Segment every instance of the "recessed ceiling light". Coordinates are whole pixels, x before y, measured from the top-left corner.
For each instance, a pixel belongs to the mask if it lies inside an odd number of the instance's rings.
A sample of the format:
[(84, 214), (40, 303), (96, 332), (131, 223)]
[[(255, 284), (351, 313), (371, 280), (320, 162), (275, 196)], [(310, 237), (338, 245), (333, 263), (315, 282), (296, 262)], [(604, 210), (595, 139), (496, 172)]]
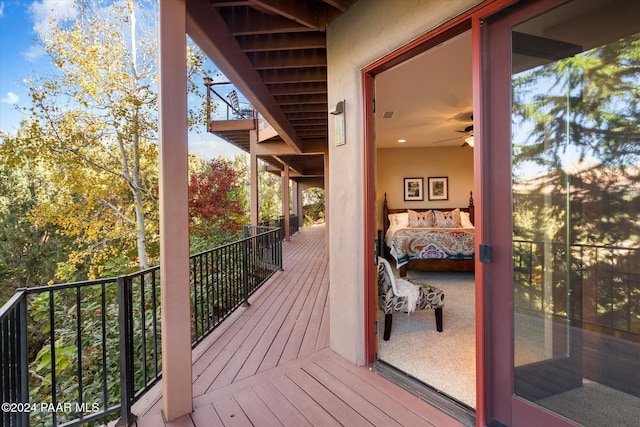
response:
[(406, 141), (406, 139), (400, 139), (396, 142), (401, 143), (405, 143)]

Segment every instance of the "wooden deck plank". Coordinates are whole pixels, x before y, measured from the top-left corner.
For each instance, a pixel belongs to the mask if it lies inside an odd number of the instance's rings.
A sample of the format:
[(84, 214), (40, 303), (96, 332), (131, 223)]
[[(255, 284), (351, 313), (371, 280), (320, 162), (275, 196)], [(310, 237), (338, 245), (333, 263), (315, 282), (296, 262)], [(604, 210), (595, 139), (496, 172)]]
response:
[(289, 427), (301, 427), (312, 426), (309, 422), (273, 385), (269, 383), (266, 383), (255, 386), (254, 390), (263, 402), (270, 408), (272, 408), (282, 425)]
[[(248, 336), (258, 328), (264, 328), (272, 315), (271, 311), (274, 306), (279, 307), (278, 303), (289, 290), (291, 278), (279, 271), (279, 276), (274, 278), (274, 291), (264, 295), (259, 299), (254, 300), (250, 307), (239, 309), (244, 311), (241, 321), (236, 323), (229, 329), (223, 328), (222, 333), (204, 357), (209, 357), (209, 364), (204, 370), (200, 369), (196, 372), (197, 377), (194, 386), (194, 396), (204, 393), (210, 389), (216, 381), (223, 370), (228, 369), (227, 365), (242, 346), (248, 344)], [(298, 268), (304, 268), (303, 264)], [(232, 373), (238, 372), (232, 369)], [(220, 381), (222, 385), (226, 381)], [(259, 336), (263, 332), (258, 332)]]
[(325, 309), (328, 305), (327, 301), (329, 288), (329, 275), (328, 268), (325, 268), (320, 279), (321, 286), (314, 302), (309, 321), (302, 342), (300, 350), (300, 354), (306, 354), (318, 349), (318, 342), (323, 332), (322, 329), (322, 319)]
[[(372, 388), (378, 391), (402, 407), (402, 414), (414, 414), (419, 417), (419, 421), (418, 425), (427, 423), (436, 426), (445, 426), (449, 427), (458, 426), (462, 427), (463, 424), (417, 397), (368, 369), (356, 366), (336, 354), (332, 354), (323, 365), (329, 369), (333, 369), (337, 366), (341, 366), (353, 373), (366, 382)], [(360, 393), (366, 389), (366, 385), (362, 384), (358, 389)], [(392, 409), (390, 413), (398, 413), (398, 407)], [(415, 424), (404, 424), (407, 425), (417, 425)]]
[[(396, 426), (400, 427), (402, 425), (382, 410), (376, 405), (362, 396), (349, 386), (349, 381), (344, 379), (342, 375), (336, 376), (331, 372), (323, 368), (317, 364), (311, 364), (303, 368), (307, 373), (315, 378), (318, 382), (322, 384), (359, 414), (375, 426), (380, 426), (391, 427)], [(348, 377), (348, 372), (344, 374)]]
[(234, 395), (235, 399), (242, 408), (253, 426), (277, 426), (282, 424), (276, 416), (272, 413), (270, 409), (259, 397), (253, 389), (250, 389)]
[(271, 382), (297, 409), (314, 426), (339, 426), (341, 425), (334, 417), (288, 377), (286, 376), (279, 376)]
[[(258, 371), (260, 372), (274, 367), (281, 363), (294, 359), (298, 354), (301, 341), (308, 323), (306, 319), (309, 314), (308, 302), (312, 301), (312, 297), (317, 291), (317, 286), (313, 279), (318, 273), (321, 266), (316, 262), (311, 262), (313, 268), (305, 280), (305, 283), (291, 309), (284, 320), (282, 326), (276, 333), (271, 346), (268, 349), (264, 359)], [(286, 358), (282, 357), (289, 352), (293, 352), (295, 356)], [(295, 335), (297, 329), (304, 328)]]
[(317, 379), (310, 375), (303, 369), (287, 373), (287, 377), (291, 379), (298, 387), (303, 390), (316, 402), (342, 425), (347, 426), (358, 426), (369, 427), (373, 425), (360, 414), (326, 388), (326, 384), (318, 382)]
[[(219, 417), (224, 427), (243, 427), (251, 425), (251, 422), (240, 406), (231, 395), (230, 396), (213, 402), (212, 405)], [(216, 425), (214, 424), (209, 421), (209, 425)]]
[(329, 348), (323, 351), (319, 351), (302, 358), (297, 359), (287, 364), (281, 365), (271, 370), (263, 372), (221, 388), (210, 391), (203, 395), (195, 396), (193, 400), (194, 407), (198, 407), (209, 403), (220, 398), (237, 393), (247, 388), (272, 381), (273, 379), (284, 375), (291, 370), (299, 369), (308, 364), (326, 358), (331, 357), (332, 353)]
[[(329, 349), (329, 279), (328, 262), (324, 256), (324, 226), (312, 229), (304, 229), (283, 245), (283, 270), (278, 272), (250, 298), (251, 307), (238, 309), (192, 351), (194, 385), (193, 413), (166, 425), (206, 427), (213, 425), (229, 426), (240, 425), (329, 426), (333, 425), (418, 426), (456, 426), (460, 423), (368, 369), (354, 365)], [(134, 408), (140, 426), (163, 426), (160, 382)]]
[[(292, 293), (288, 296), (293, 299), (291, 303), (290, 300), (285, 301), (282, 305), (277, 307), (277, 312), (273, 317), (269, 326), (263, 335), (261, 335), (259, 344), (256, 346), (238, 375), (239, 379), (249, 376), (266, 369), (261, 367), (266, 363), (269, 368), (277, 366), (280, 360), (280, 356), (282, 352), (283, 340), (285, 344), (289, 338), (295, 319), (299, 315), (301, 308), (301, 300), (306, 299), (311, 290), (309, 289), (310, 283), (305, 280), (301, 286), (291, 286)], [(309, 263), (308, 267), (303, 276), (297, 276), (292, 279), (300, 283), (300, 278), (315, 274), (314, 272), (318, 267), (313, 263)]]
[(223, 422), (214, 408), (212, 404), (210, 404), (197, 408), (195, 408), (193, 413), (191, 414), (191, 418), (195, 426), (222, 426)]
[(317, 333), (317, 329), (319, 325), (312, 325), (313, 314), (318, 300), (318, 295), (322, 293), (322, 279), (324, 276), (324, 268), (318, 268), (315, 274), (308, 279), (312, 284), (311, 290), (306, 299), (299, 315), (295, 323), (289, 340), (282, 353), (281, 360), (284, 362), (295, 359), (298, 355), (303, 354), (302, 349), (302, 345), (304, 341), (305, 335)]
[[(242, 339), (237, 348), (233, 348), (234, 354), (233, 358), (227, 363), (213, 383), (211, 387), (218, 387), (232, 383), (237, 376), (242, 367), (246, 365), (248, 358), (255, 352), (256, 358), (251, 360), (258, 359), (258, 363), (247, 365), (246, 371), (252, 373), (256, 372), (263, 355), (268, 349), (273, 341), (273, 337), (281, 330), (288, 314), (294, 305), (299, 296), (303, 294), (308, 285), (302, 287), (288, 286), (289, 291), (285, 299), (276, 304), (271, 304), (267, 315), (263, 316), (261, 322), (253, 322), (253, 328), (250, 332), (246, 327), (248, 333)], [(304, 265), (299, 277), (305, 277), (313, 267), (310, 265)], [(262, 341), (263, 347), (256, 348)]]
[(161, 408), (161, 401), (159, 401), (157, 406), (155, 405), (151, 407), (145, 413), (137, 412), (139, 418), (136, 422), (137, 427), (156, 427), (165, 425), (164, 419), (162, 415)]

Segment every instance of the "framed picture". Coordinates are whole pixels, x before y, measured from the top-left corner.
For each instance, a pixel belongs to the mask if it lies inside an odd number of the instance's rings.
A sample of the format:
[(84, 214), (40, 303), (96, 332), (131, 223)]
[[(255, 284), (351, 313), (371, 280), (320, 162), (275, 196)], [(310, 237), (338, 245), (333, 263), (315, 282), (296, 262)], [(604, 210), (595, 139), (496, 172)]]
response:
[(421, 178), (404, 178), (404, 201), (420, 201), (424, 200), (423, 186), (424, 178), (420, 177)]
[(448, 200), (448, 177), (428, 177), (428, 200)]

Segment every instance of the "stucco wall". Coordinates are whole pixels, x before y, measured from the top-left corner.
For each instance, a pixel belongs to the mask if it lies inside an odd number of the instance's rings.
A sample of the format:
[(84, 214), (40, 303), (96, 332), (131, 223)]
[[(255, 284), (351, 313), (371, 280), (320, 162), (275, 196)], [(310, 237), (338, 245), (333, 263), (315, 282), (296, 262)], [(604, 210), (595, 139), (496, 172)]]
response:
[(344, 98), (346, 119), (346, 144), (336, 147), (333, 135), (334, 129), (333, 116), (329, 116), (329, 192), (328, 215), (329, 221), (330, 285), (330, 342), (332, 349), (356, 364), (364, 364), (364, 293), (363, 204), (364, 185), (363, 170), (363, 122), (361, 76), (361, 69), (438, 26), (478, 3), (478, 0), (361, 0), (327, 28), (328, 83), (328, 100), (330, 107)]

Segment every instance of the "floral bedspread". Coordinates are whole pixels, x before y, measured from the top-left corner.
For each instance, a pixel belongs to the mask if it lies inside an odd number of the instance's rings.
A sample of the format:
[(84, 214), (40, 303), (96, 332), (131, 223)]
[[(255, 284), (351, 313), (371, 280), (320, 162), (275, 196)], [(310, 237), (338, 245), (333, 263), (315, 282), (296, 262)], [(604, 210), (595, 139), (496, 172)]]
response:
[(461, 229), (408, 228), (400, 228), (392, 231), (388, 239), (388, 244), (391, 249), (391, 253), (397, 261), (397, 267), (400, 267), (412, 259), (474, 259), (474, 229)]

